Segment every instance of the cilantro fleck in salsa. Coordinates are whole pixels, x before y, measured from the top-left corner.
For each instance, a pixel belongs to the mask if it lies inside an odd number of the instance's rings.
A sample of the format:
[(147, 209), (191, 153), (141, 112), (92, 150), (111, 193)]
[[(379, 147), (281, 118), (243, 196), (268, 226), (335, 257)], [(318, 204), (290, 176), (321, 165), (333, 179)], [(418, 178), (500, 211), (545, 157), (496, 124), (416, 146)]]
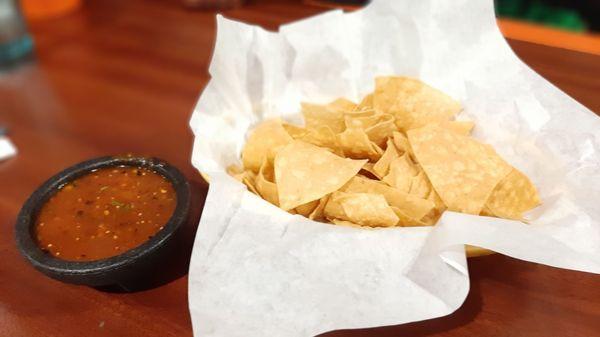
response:
[(54, 257), (71, 261), (91, 261), (115, 256), (140, 245), (160, 231), (170, 218), (177, 204), (175, 191), (171, 183), (161, 175), (144, 168), (123, 166), (98, 169), (63, 186), (44, 204), (38, 214), (35, 224), (35, 238), (40, 248)]

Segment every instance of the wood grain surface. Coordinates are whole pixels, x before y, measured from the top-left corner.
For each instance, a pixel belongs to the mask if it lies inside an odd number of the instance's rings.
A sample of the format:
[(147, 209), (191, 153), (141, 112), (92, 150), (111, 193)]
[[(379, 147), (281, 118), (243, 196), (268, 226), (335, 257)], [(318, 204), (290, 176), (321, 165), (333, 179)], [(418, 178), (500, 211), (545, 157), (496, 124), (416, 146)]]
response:
[[(31, 192), (48, 177), (69, 165), (97, 156), (130, 152), (158, 156), (179, 167), (194, 185), (196, 222), (208, 187), (189, 162), (193, 138), (188, 126), (189, 117), (199, 94), (208, 80), (207, 70), (215, 35), (215, 13), (185, 10), (180, 1), (90, 0), (80, 10), (64, 17), (29, 24), (36, 42), (37, 60), (0, 75), (0, 125), (8, 126), (10, 136), (20, 151), (17, 157), (0, 163), (0, 336), (190, 336), (192, 332), (187, 303), (187, 277), (183, 274), (190, 254), (173, 263), (184, 266), (166, 284), (153, 289), (132, 293), (117, 293), (64, 284), (47, 278), (33, 269), (18, 253), (14, 240), (14, 222), (21, 205)], [(428, 321), (399, 326), (360, 330), (330, 332), (326, 336), (596, 336), (600, 335), (600, 276), (562, 270), (495, 255), (469, 260), (471, 291), (464, 305), (453, 315)], [(600, 57), (516, 41), (509, 41), (517, 54), (547, 79), (594, 111), (600, 112)], [(242, 8), (225, 12), (226, 16), (275, 29), (280, 24), (315, 14), (323, 9), (286, 1), (254, 1)], [(188, 229), (190, 238), (195, 234), (193, 226)]]

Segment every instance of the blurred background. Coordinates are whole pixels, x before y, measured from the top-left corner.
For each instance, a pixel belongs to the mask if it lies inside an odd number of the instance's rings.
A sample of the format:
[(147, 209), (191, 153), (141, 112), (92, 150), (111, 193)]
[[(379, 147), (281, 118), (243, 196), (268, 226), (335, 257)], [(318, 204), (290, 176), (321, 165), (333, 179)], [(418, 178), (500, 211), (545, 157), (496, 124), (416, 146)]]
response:
[[(500, 26), (506, 36), (510, 38), (597, 54), (600, 50), (600, 0), (495, 0), (496, 10)], [(0, 0), (0, 67), (5, 68), (31, 56), (35, 44), (28, 31), (27, 27), (36, 23), (71, 15), (85, 7), (90, 0)], [(155, 0), (147, 3), (165, 2), (170, 6), (180, 7), (190, 11), (219, 11), (251, 5), (261, 0), (181, 0), (177, 1)], [(354, 10), (367, 4), (370, 0), (297, 0), (316, 7), (341, 8), (348, 10)], [(118, 11), (120, 6), (114, 5), (114, 11)]]
[[(130, 151), (146, 151), (147, 145), (155, 143), (155, 126), (160, 125), (165, 136), (177, 141), (179, 146), (189, 148), (193, 138), (188, 129), (182, 138), (182, 126), (187, 125), (189, 116), (199, 94), (209, 79), (208, 71), (216, 30), (215, 13), (222, 13), (229, 18), (259, 25), (270, 30), (276, 30), (279, 25), (336, 8), (351, 11), (365, 6), (369, 0), (0, 0), (0, 160), (15, 155), (16, 151), (9, 141), (15, 142), (17, 148), (24, 148), (19, 143), (28, 141), (26, 132), (19, 133), (19, 128), (39, 128), (35, 145), (46, 155), (62, 155), (48, 140), (47, 134), (68, 136), (90, 146), (89, 153), (104, 153), (124, 148)], [(551, 80), (563, 80), (568, 76), (574, 79), (561, 88), (581, 101), (597, 96), (592, 73), (595, 62), (590, 57), (600, 56), (600, 0), (494, 0), (500, 29), (511, 45), (532, 43), (542, 48), (527, 47), (532, 59), (541, 60), (535, 68)], [(559, 65), (579, 65), (581, 73), (561, 73)], [(161, 141), (154, 145), (154, 150), (169, 152), (172, 144)], [(579, 83), (591, 84), (576, 92), (570, 89)], [(560, 48), (567, 53), (554, 53), (548, 47)], [(111, 130), (112, 138), (102, 137), (105, 129)], [(147, 116), (143, 121), (136, 117), (138, 110)], [(117, 129), (110, 120), (120, 122)], [(130, 134), (135, 131), (137, 135), (132, 141)], [(591, 61), (582, 63), (581, 57)], [(186, 163), (190, 157), (182, 156)]]
[[(506, 36), (510, 38), (597, 54), (600, 50), (600, 0), (495, 0), (496, 10), (500, 26)], [(28, 25), (35, 25), (36, 23), (71, 15), (88, 5), (89, 0), (0, 0), (0, 67), (4, 68), (9, 67), (20, 60), (28, 58), (34, 49), (34, 42), (27, 30)], [(176, 1), (162, 0), (170, 6), (180, 7), (190, 11), (220, 11), (250, 5), (261, 0), (182, 0)], [(356, 9), (367, 4), (370, 0), (297, 0), (316, 7), (341, 8), (348, 10)], [(120, 6), (114, 5), (114, 11), (118, 11)], [(160, 0), (148, 1), (150, 3), (162, 2)]]
[[(55, 130), (69, 130), (79, 141), (86, 140), (95, 147), (100, 143), (89, 130), (97, 130), (97, 124), (105, 123), (108, 128), (110, 118), (122, 118), (115, 107), (129, 111), (148, 105), (144, 113), (154, 113), (154, 120), (163, 118), (159, 111), (163, 109), (169, 114), (176, 110), (180, 125), (186, 125), (189, 113), (199, 93), (208, 80), (208, 68), (216, 31), (215, 14), (221, 12), (227, 17), (258, 25), (274, 31), (279, 25), (335, 8), (352, 11), (368, 4), (369, 0), (0, 0), (0, 141), (16, 134), (17, 125), (43, 124), (45, 132), (55, 126)], [(593, 55), (600, 55), (600, 0), (495, 0), (498, 25), (511, 44), (525, 42)], [(110, 129), (116, 135), (112, 141), (101, 138), (109, 150), (124, 145), (131, 150), (142, 149), (155, 136), (154, 132), (143, 128), (138, 120), (132, 121), (121, 130)], [(579, 64), (571, 54), (554, 54), (542, 48), (533, 57), (547, 57), (553, 61), (537, 70), (553, 70), (555, 64)], [(142, 134), (135, 143), (125, 139), (132, 127)], [(597, 95), (592, 87), (578, 98)], [(163, 129), (179, 136), (181, 130), (174, 125), (171, 130)], [(111, 100), (104, 100), (99, 92), (110, 95)], [(76, 128), (83, 126), (88, 127), (84, 133)], [(188, 132), (186, 141), (191, 142), (191, 136)]]

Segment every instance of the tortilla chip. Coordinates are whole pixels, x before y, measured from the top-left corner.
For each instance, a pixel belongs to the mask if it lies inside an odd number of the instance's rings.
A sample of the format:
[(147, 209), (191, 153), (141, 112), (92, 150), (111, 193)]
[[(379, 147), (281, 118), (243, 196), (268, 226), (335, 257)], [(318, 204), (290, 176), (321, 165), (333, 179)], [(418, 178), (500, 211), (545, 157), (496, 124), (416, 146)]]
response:
[(385, 177), (388, 173), (390, 164), (394, 159), (399, 157), (398, 151), (397, 151), (393, 141), (389, 138), (387, 141), (387, 147), (380, 159), (373, 165), (373, 170), (375, 175), (379, 177)]
[(400, 132), (393, 132), (393, 136), (392, 134), (394, 144), (399, 154), (410, 153), (411, 153), (410, 145), (406, 136)]
[(395, 120), (393, 116), (389, 114), (378, 113), (373, 110), (364, 110), (360, 111), (355, 111), (351, 113), (347, 113), (345, 116), (345, 122), (346, 128), (353, 128), (364, 129), (369, 139), (381, 147), (385, 145), (387, 138), (392, 136), (392, 133), (398, 130), (394, 122)]
[(291, 124), (285, 123), (281, 124), (284, 128), (293, 139), (298, 139), (302, 137), (308, 133), (309, 131), (306, 129), (302, 127)]
[(445, 205), (435, 190), (431, 187), (430, 193), (427, 199), (434, 202), (435, 208), (421, 219), (421, 222), (428, 226), (432, 226), (435, 225), (443, 213), (446, 209)]
[(403, 192), (408, 193), (410, 192), (411, 186), (413, 179), (419, 172), (416, 166), (412, 162), (409, 156), (406, 153), (401, 156), (394, 158), (390, 163), (388, 173), (387, 175), (383, 177), (382, 181), (391, 186)]
[(339, 200), (345, 193), (340, 191), (335, 191), (337, 192), (332, 193), (329, 198), (326, 202), (323, 212), (324, 216), (329, 220), (332, 221), (332, 219), (343, 219), (347, 217), (343, 209)]
[(434, 210), (420, 220), (419, 219), (419, 223), (423, 226), (434, 226), (437, 222), (441, 216), (442, 212), (436, 209), (434, 209)]
[(339, 98), (327, 104), (328, 107), (334, 110), (345, 112), (349, 112), (355, 110), (357, 106), (357, 104), (345, 98)]
[(352, 102), (342, 98), (325, 105), (306, 103), (301, 103), (302, 111), (307, 129), (312, 129), (321, 126), (328, 126), (336, 134), (341, 132), (345, 129), (344, 112), (353, 110), (356, 105)]
[(260, 196), (260, 194), (257, 189), (255, 183), (256, 179), (256, 175), (254, 172), (247, 170), (242, 178), (242, 182), (246, 185), (249, 190), (255, 194)]
[(320, 198), (337, 190), (358, 173), (367, 160), (354, 160), (340, 157), (322, 148), (300, 141), (296, 140), (280, 150), (275, 159), (275, 174), (279, 197), (280, 207), (287, 210)]
[(357, 128), (349, 128), (337, 135), (338, 142), (346, 156), (352, 158), (368, 158), (373, 161), (375, 161), (379, 159), (383, 153), (380, 147), (370, 141), (364, 130)]
[(472, 214), (479, 214), (496, 185), (513, 169), (497, 154), (491, 146), (479, 142), (469, 137), (461, 135), (438, 126), (430, 126), (408, 131), (408, 138), (412, 149), (420, 164), (439, 196), (447, 206), (449, 210)]
[(493, 191), (490, 197), (485, 204), (490, 213), (498, 217), (519, 220), (523, 219), (523, 213), (539, 205), (541, 200), (535, 187), (531, 182), (528, 177), (518, 170), (513, 168), (511, 172), (506, 177), (500, 181)]
[(355, 110), (356, 111), (368, 110), (373, 109), (373, 96), (374, 96), (371, 92), (371, 94), (366, 95), (356, 107)]
[(392, 137), (393, 133), (398, 131), (396, 126), (394, 117), (388, 114), (383, 114), (379, 116), (379, 119), (376, 124), (369, 127), (365, 130), (370, 140), (372, 141), (380, 147), (384, 146), (388, 138)]
[(362, 228), (364, 227), (350, 221), (337, 219), (332, 219), (330, 220), (333, 224), (337, 225), (354, 227), (358, 227)]
[(399, 219), (389, 205), (384, 197), (380, 194), (360, 193), (345, 193), (337, 198), (347, 218), (343, 218), (340, 220), (347, 220), (362, 226), (383, 227), (389, 227), (394, 226), (398, 223)]
[(245, 172), (243, 168), (235, 164), (231, 164), (233, 165), (229, 165), (226, 169), (226, 172), (235, 179), (241, 182), (242, 182)]
[(442, 212), (446, 210), (447, 208), (443, 201), (439, 196), (437, 192), (432, 188), (431, 188), (429, 196), (428, 195), (427, 199), (435, 203), (435, 208), (441, 211)]
[(323, 219), (324, 213), (324, 209), (331, 195), (329, 194), (320, 199), (317, 206), (309, 215), (309, 219), (314, 220), (319, 220)]
[(307, 203), (296, 207), (295, 209), (297, 213), (306, 217), (310, 217), (309, 216), (316, 208), (319, 204), (319, 200), (314, 200), (312, 201)]
[(459, 134), (466, 136), (470, 135), (471, 132), (474, 127), (474, 122), (470, 121), (445, 121), (440, 124), (441, 127), (446, 128)]
[(365, 130), (370, 127), (376, 125), (381, 119), (382, 114), (378, 114), (373, 110), (367, 110), (345, 114), (344, 119), (346, 128), (359, 128)]
[(338, 143), (337, 138), (329, 126), (321, 125), (309, 130), (306, 134), (299, 138), (299, 140), (321, 147), (324, 147), (330, 149), (338, 155), (342, 156), (343, 152), (341, 148)]
[(427, 198), (429, 195), (432, 189), (431, 183), (429, 181), (424, 171), (420, 170), (417, 175), (413, 177), (411, 183), (410, 187), (409, 194), (415, 195), (422, 198)]
[(487, 204), (486, 203), (480, 213), (481, 216), (486, 216), (495, 217), (495, 216), (489, 208)]
[(378, 77), (376, 80), (373, 102), (374, 109), (393, 114), (396, 118), (396, 125), (403, 131), (421, 127), (427, 124), (449, 120), (461, 110), (460, 104), (447, 95), (436, 89), (429, 86), (418, 80), (405, 77)]
[(262, 164), (258, 175), (256, 176), (255, 185), (256, 189), (261, 197), (274, 205), (279, 206), (277, 185), (273, 182), (274, 178), (273, 165), (269, 161), (265, 159)]
[(405, 214), (403, 211), (396, 207), (391, 206), (391, 208), (396, 215), (399, 219), (398, 226), (407, 227), (423, 226), (427, 226), (428, 225), (424, 222), (420, 221), (419, 219), (415, 219)]
[(293, 141), (293, 139), (283, 127), (279, 119), (271, 119), (260, 124), (251, 132), (242, 152), (242, 159), (244, 167), (258, 174), (258, 172), (262, 163), (265, 158), (271, 162), (272, 162), (278, 150), (282, 147)]
[(344, 112), (345, 121), (347, 121), (346, 117), (351, 118), (361, 118), (370, 117), (375, 115), (379, 115), (379, 113), (372, 109), (366, 109), (362, 110), (355, 110), (348, 112)]
[(359, 173), (369, 177), (373, 179), (381, 179), (382, 177), (378, 175), (378, 174), (374, 169), (374, 164), (372, 163), (366, 163), (363, 167)]
[(432, 210), (435, 206), (432, 201), (420, 198), (398, 190), (378, 181), (359, 176), (356, 176), (350, 180), (347, 184), (342, 187), (341, 191), (349, 193), (370, 193), (383, 195), (388, 203), (390, 205), (398, 208), (410, 217), (414, 219), (421, 219)]

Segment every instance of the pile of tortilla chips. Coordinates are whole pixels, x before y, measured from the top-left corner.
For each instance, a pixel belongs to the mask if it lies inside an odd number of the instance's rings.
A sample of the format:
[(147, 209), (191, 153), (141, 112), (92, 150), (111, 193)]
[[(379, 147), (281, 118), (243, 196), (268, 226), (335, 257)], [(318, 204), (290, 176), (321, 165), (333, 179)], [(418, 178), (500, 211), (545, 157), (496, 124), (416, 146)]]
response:
[(445, 94), (415, 79), (402, 77), (381, 77), (376, 79), (375, 91), (367, 96), (358, 104), (342, 98), (325, 105), (301, 104), (306, 127), (283, 123), (276, 119), (265, 121), (252, 131), (242, 153), (243, 168), (233, 166), (228, 168), (229, 173), (267, 201), (291, 213), (300, 214), (314, 220), (338, 224), (377, 227), (434, 225), (444, 210), (521, 220), (524, 212), (536, 207), (540, 202), (536, 189), (527, 177), (502, 159), (493, 148), (470, 137), (473, 122), (452, 120), (461, 110), (460, 104)]

